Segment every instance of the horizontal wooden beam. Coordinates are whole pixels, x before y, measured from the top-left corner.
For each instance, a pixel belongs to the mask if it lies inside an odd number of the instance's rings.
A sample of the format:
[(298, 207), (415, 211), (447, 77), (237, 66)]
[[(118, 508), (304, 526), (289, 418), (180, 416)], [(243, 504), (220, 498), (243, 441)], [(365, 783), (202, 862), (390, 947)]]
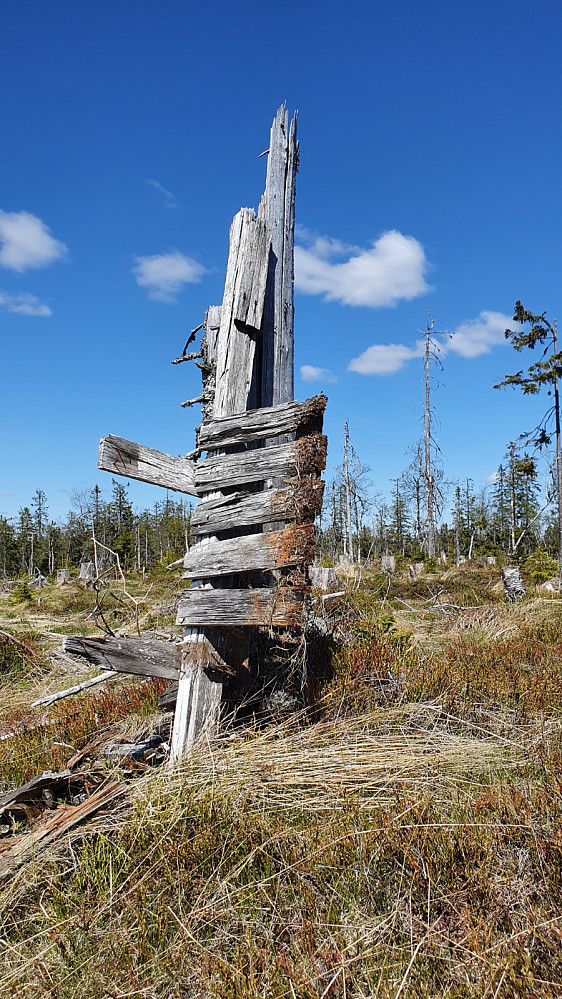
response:
[(191, 547), (184, 558), (184, 567), (191, 578), (209, 578), (243, 572), (273, 569), (302, 564), (306, 566), (313, 562), (315, 551), (314, 527), (310, 525), (293, 526), (266, 534), (259, 533), (225, 540), (210, 539), (206, 544), (197, 544)]
[(180, 601), (176, 620), (177, 624), (193, 627), (214, 626), (253, 626), (298, 627), (302, 625), (304, 601), (304, 591), (294, 588), (278, 586), (253, 589), (192, 589), (185, 592)]
[(173, 680), (178, 678), (181, 659), (182, 646), (154, 639), (132, 638), (92, 638), (68, 636), (63, 639), (63, 650), (82, 657), (91, 663), (118, 672), (151, 677), (160, 677)]
[(213, 499), (203, 499), (193, 511), (191, 524), (194, 534), (203, 536), (242, 527), (262, 525), (273, 522), (282, 521), (301, 523), (312, 523), (320, 513), (324, 488), (324, 484), (320, 479), (304, 480), (295, 482), (285, 489), (274, 489), (251, 493), (245, 491), (241, 491)]
[(295, 441), (290, 441), (282, 444), (270, 445), (241, 453), (211, 456), (197, 462), (195, 468), (195, 483), (198, 493), (238, 486), (270, 479), (319, 474), (325, 466), (327, 441), (323, 435), (314, 433)]
[(113, 435), (109, 435), (100, 440), (98, 467), (111, 473), (135, 479), (191, 495), (197, 495), (194, 474), (194, 462), (184, 457), (170, 455)]
[(327, 400), (325, 396), (320, 394), (301, 403), (291, 402), (276, 406), (252, 410), (202, 424), (198, 434), (198, 446), (202, 451), (242, 444), (286, 434), (297, 430), (303, 426), (309, 426), (311, 430), (321, 430), (323, 416)]

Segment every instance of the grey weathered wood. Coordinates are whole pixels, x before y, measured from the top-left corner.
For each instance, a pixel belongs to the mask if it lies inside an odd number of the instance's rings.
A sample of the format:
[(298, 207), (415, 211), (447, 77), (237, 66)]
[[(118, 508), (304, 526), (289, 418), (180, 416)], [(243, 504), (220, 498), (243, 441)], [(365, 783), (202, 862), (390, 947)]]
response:
[(258, 215), (267, 221), (271, 237), (271, 247), (263, 324), (262, 388), (261, 405), (266, 406), (286, 402), (293, 398), (293, 321), (294, 231), (295, 185), (298, 156), (296, 136), (296, 115), (289, 126), (287, 109), (284, 105), (278, 109), (271, 131), (265, 191)]
[(201, 345), (202, 361), (200, 365), (203, 383), (203, 395), (202, 412), (204, 421), (213, 419), (216, 373), (216, 352), (218, 336), (220, 328), (222, 310), (221, 306), (210, 306), (205, 314), (204, 329)]
[(506, 597), (511, 602), (515, 602), (516, 600), (523, 599), (526, 594), (526, 588), (521, 575), (521, 572), (518, 566), (506, 566), (501, 570), (501, 574)]
[(214, 416), (222, 416), (244, 411), (249, 403), (255, 406), (258, 402), (254, 382), (253, 401), (251, 397), (254, 378), (254, 361), (258, 332), (261, 326), (267, 276), (270, 243), (267, 224), (263, 219), (257, 219), (252, 209), (242, 209), (234, 218), (230, 233), (230, 247), (221, 317), (221, 322), (217, 344)]
[(196, 488), (201, 493), (214, 487), (219, 490), (233, 486), (245, 485), (249, 483), (262, 481), (270, 475), (272, 470), (276, 476), (290, 476), (296, 473), (297, 455), (294, 442), (241, 453), (211, 456), (196, 463)]
[(192, 514), (191, 526), (195, 534), (203, 535), (214, 534), (219, 531), (229, 531), (239, 528), (267, 524), (273, 522), (296, 522), (300, 524), (312, 524), (321, 511), (324, 483), (319, 479), (306, 477), (293, 482), (288, 488), (255, 492), (242, 491), (226, 495), (213, 500), (202, 500)]
[[(204, 390), (208, 402), (203, 411), (205, 420), (211, 415), (216, 419), (245, 411), (249, 405), (258, 406), (258, 401), (255, 361), (258, 330), (261, 325), (269, 261), (269, 237), (266, 223), (249, 210), (242, 210), (235, 218), (231, 228), (229, 258), (219, 328), (215, 339), (206, 344), (206, 352), (212, 357), (206, 361), (207, 378)], [(202, 732), (213, 726), (218, 715), (222, 693), (221, 675), (194, 664), (184, 656), (180, 678), (172, 738), (171, 758), (174, 763)], [(184, 641), (198, 647), (196, 654), (204, 653), (205, 633), (191, 626), (209, 622), (184, 622), (189, 625)], [(222, 489), (221, 483), (212, 476), (202, 483), (201, 492)], [(201, 544), (193, 547), (204, 549), (207, 538), (203, 538)]]
[(118, 674), (109, 670), (88, 680), (59, 692), (43, 697), (33, 702), (30, 707), (47, 706), (60, 700), (78, 693), (112, 679), (116, 679)]
[(117, 672), (144, 676), (177, 679), (181, 657), (181, 646), (153, 639), (133, 638), (91, 638), (72, 636), (66, 636), (63, 640), (63, 650), (83, 657), (89, 662)]
[(229, 531), (242, 527), (258, 525), (277, 520), (296, 520), (296, 513), (291, 489), (253, 493), (245, 492), (237, 492), (211, 500), (202, 500), (194, 510), (191, 520), (192, 531), (197, 535), (214, 534), (218, 531)]
[(242, 572), (275, 569), (293, 565), (306, 564), (313, 559), (315, 546), (314, 529), (313, 524), (289, 527), (269, 534), (255, 534), (224, 540), (212, 539), (207, 546), (195, 545), (187, 552), (184, 561), (184, 567), (191, 578), (197, 578), (203, 575), (210, 578)]
[(176, 623), (193, 626), (237, 626), (241, 627), (254, 626), (299, 627), (302, 623), (304, 592), (295, 588), (277, 586), (252, 589), (192, 589), (185, 592), (180, 601)]
[(295, 431), (301, 426), (312, 425), (316, 430), (320, 427), (327, 400), (325, 396), (321, 394), (301, 402), (290, 402), (275, 406), (252, 410), (203, 424), (199, 430), (198, 445), (200, 449), (207, 450), (244, 444), (273, 437)]
[(325, 591), (336, 590), (339, 585), (339, 580), (334, 568), (328, 567), (312, 566), (309, 570), (309, 576), (312, 587)]
[(300, 474), (317, 474), (325, 467), (326, 453), (326, 438), (319, 434), (312, 434), (305, 438), (280, 444), (276, 444), (243, 453), (213, 456), (197, 462), (195, 472), (195, 484), (199, 494), (214, 487), (221, 490), (230, 486), (237, 486), (262, 481), (270, 477), (285, 478)]
[(173, 729), (172, 733), (170, 758), (172, 763), (177, 763), (188, 748), (206, 732), (215, 730), (218, 721), (222, 696), (222, 676), (200, 666), (195, 666), (186, 659), (182, 664), (178, 686)]
[(258, 525), (283, 518), (290, 520), (296, 519), (289, 514), (292, 506), (290, 499), (290, 489), (277, 491), (252, 493), (245, 491), (237, 492), (211, 500), (202, 500), (194, 510), (191, 519), (191, 528), (195, 535), (214, 534), (218, 531), (228, 531), (243, 527)]
[(170, 455), (113, 435), (109, 435), (100, 440), (98, 467), (106, 471), (191, 495), (197, 495), (194, 478), (194, 463), (187, 458)]

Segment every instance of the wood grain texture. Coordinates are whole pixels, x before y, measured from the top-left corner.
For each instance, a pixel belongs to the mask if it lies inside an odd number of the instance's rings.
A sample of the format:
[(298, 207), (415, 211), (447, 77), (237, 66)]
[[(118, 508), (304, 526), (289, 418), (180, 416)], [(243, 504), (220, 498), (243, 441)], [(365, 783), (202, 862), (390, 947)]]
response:
[(191, 495), (197, 495), (194, 477), (195, 463), (184, 457), (170, 455), (113, 435), (101, 438), (99, 450), (98, 468), (106, 471)]
[(258, 400), (255, 388), (254, 367), (257, 340), (261, 326), (266, 285), (269, 248), (268, 226), (265, 220), (256, 218), (252, 209), (242, 209), (234, 218), (230, 232), (230, 247), (222, 309), (220, 329), (217, 342), (215, 394), (213, 414), (217, 417), (245, 411), (248, 405), (256, 405)]
[(182, 664), (176, 699), (176, 707), (172, 735), (170, 761), (174, 765), (199, 738), (207, 732), (215, 730), (218, 722), (222, 697), (222, 675), (203, 668), (186, 659)]
[(298, 162), (298, 147), (296, 137), (296, 115), (290, 125), (286, 106), (278, 108), (271, 130), (265, 191), (258, 215), (266, 220), (271, 234), (271, 246), (265, 307), (262, 327), (263, 338), (261, 405), (266, 406), (287, 402), (293, 398), (293, 312), (295, 180)]
[(244, 444), (293, 432), (304, 426), (312, 430), (320, 430), (327, 400), (323, 393), (302, 402), (290, 402), (275, 406), (252, 410), (215, 420), (210, 423), (204, 423), (199, 430), (198, 445), (202, 450), (221, 448)]
[(301, 564), (306, 565), (313, 560), (315, 548), (314, 526), (310, 525), (288, 527), (268, 534), (255, 534), (224, 540), (212, 539), (207, 546), (195, 545), (187, 553), (184, 560), (184, 567), (191, 578), (207, 577), (211, 578), (243, 572), (275, 569)]
[(301, 627), (304, 602), (304, 591), (294, 588), (277, 586), (258, 589), (189, 589), (182, 597), (179, 604), (176, 623), (193, 626), (244, 626)]
[(227, 488), (265, 480), (269, 478), (286, 478), (296, 475), (300, 476), (320, 473), (325, 466), (327, 445), (325, 436), (315, 433), (294, 441), (271, 445), (242, 453), (211, 456), (196, 463), (195, 470), (195, 485), (199, 494), (213, 488), (220, 490)]
[(197, 506), (192, 515), (191, 525), (194, 534), (205, 535), (245, 527), (283, 521), (304, 524), (312, 524), (321, 511), (324, 484), (320, 479), (311, 477), (298, 480), (285, 489), (269, 490), (258, 492), (239, 491), (213, 500), (203, 499)]
[(136, 675), (172, 679), (178, 679), (181, 657), (181, 646), (154, 639), (132, 638), (91, 638), (72, 636), (66, 636), (63, 640), (63, 650), (82, 657), (93, 664), (118, 672)]

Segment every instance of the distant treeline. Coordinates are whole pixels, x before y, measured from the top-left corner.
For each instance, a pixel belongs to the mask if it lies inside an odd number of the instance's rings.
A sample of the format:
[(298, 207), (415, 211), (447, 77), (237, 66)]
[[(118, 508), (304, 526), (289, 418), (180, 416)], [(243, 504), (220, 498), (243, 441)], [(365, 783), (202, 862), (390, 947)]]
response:
[[(545, 487), (539, 484), (535, 459), (527, 454), (518, 457), (512, 453), (498, 469), (491, 483), (484, 490), (476, 490), (470, 478), (458, 483), (446, 483), (438, 472), (434, 486), (440, 509), (444, 511), (447, 498), (448, 513), (440, 515), (436, 530), (434, 555), (439, 556), (443, 551), (450, 561), (480, 556), (503, 556), (521, 561), (539, 551), (555, 559), (558, 549), (556, 478), (550, 474)], [(368, 476), (369, 470), (356, 459), (350, 467), (347, 490), (342, 470), (326, 485), (319, 540), (319, 554), (325, 562), (335, 560), (342, 554), (361, 561), (387, 554), (403, 556), (412, 562), (428, 558), (425, 484), (420, 462), (414, 460), (406, 471), (393, 482), (392, 494), (384, 499), (373, 493)]]
[(183, 555), (190, 542), (191, 505), (184, 499), (177, 501), (168, 496), (150, 509), (134, 511), (128, 496), (127, 486), (114, 480), (110, 501), (104, 501), (98, 485), (89, 491), (73, 494), (71, 511), (62, 523), (49, 519), (48, 500), (43, 489), (37, 489), (29, 505), (21, 508), (13, 521), (0, 516), (0, 577), (16, 577), (38, 573), (49, 575), (62, 568), (77, 568), (82, 562), (93, 560), (93, 537), (119, 555), (122, 567), (128, 571), (168, 564)]
[[(72, 495), (72, 508), (63, 523), (50, 520), (47, 495), (40, 488), (12, 520), (0, 516), (0, 576), (11, 578), (38, 573), (49, 575), (62, 568), (78, 568), (82, 562), (93, 560), (93, 537), (118, 554), (123, 569), (129, 571), (166, 565), (182, 556), (192, 542), (191, 529), (192, 506), (187, 499), (173, 500), (169, 495), (149, 509), (133, 510), (125, 484), (113, 480), (111, 499), (104, 501), (100, 487)], [(493, 482), (484, 490), (476, 492), (470, 479), (456, 485), (437, 480), (436, 493), (447, 493), (451, 501), (447, 520), (440, 516), (435, 539), (435, 556), (445, 553), (449, 561), (488, 555), (525, 559), (540, 552), (542, 560), (557, 554), (556, 495), (546, 496), (539, 485), (535, 461), (527, 455), (508, 458), (498, 469)], [(319, 522), (318, 555), (325, 562), (336, 561), (341, 554), (351, 556), (354, 561), (375, 560), (386, 553), (414, 561), (427, 559), (424, 481), (417, 461), (393, 483), (392, 494), (383, 500), (373, 493), (366, 468), (355, 461), (349, 475), (349, 516), (345, 484), (341, 473), (326, 485), (323, 512)]]

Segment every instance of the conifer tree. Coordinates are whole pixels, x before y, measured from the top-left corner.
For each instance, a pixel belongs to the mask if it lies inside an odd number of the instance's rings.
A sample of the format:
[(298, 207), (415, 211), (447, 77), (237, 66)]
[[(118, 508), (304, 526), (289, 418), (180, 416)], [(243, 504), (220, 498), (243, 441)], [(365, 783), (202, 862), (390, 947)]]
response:
[(558, 521), (558, 550), (559, 572), (562, 577), (562, 453), (559, 390), (559, 379), (562, 373), (562, 353), (558, 349), (557, 326), (556, 319), (551, 323), (546, 317), (546, 313), (532, 314), (519, 300), (515, 303), (513, 320), (528, 329), (523, 331), (506, 329), (505, 335), (516, 351), (520, 352), (526, 348), (533, 350), (537, 348), (542, 351), (540, 359), (526, 369), (507, 376), (495, 388), (510, 386), (520, 387), (525, 395), (536, 395), (546, 386), (547, 393), (553, 397), (553, 404), (547, 410), (539, 424), (535, 429), (523, 435), (523, 439), (539, 448), (550, 445), (552, 437), (551, 427), (554, 423)]

